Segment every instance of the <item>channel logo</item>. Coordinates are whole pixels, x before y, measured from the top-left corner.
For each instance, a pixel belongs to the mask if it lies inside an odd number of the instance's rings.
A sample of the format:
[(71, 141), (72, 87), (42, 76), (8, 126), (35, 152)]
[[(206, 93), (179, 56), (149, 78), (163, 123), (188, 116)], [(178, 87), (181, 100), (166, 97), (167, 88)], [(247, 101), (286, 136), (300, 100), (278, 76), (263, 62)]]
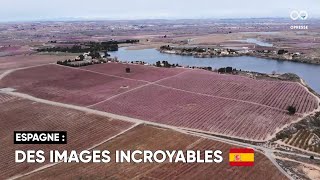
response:
[(308, 14), (307, 12), (303, 10), (301, 11), (300, 11), (295, 10), (291, 11), (290, 15), (291, 19), (295, 21), (296, 20), (307, 20), (308, 18)]
[(230, 149), (229, 156), (229, 162), (230, 166), (253, 166), (254, 164), (254, 151), (253, 149), (245, 148), (232, 148), (234, 149)]

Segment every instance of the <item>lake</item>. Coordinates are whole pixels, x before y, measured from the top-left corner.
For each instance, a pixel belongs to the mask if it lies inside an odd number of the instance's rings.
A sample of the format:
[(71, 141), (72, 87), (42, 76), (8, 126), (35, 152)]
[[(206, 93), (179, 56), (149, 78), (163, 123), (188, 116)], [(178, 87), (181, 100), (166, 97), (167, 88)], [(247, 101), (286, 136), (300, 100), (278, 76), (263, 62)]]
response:
[(276, 60), (253, 57), (244, 56), (236, 57), (226, 57), (204, 58), (196, 58), (192, 56), (183, 56), (171, 54), (167, 54), (161, 53), (155, 49), (131, 50), (127, 50), (124, 48), (119, 48), (119, 51), (111, 52), (108, 53), (113, 57), (117, 56), (119, 60), (124, 61), (142, 61), (153, 64), (157, 61), (162, 61), (164, 60), (168, 62), (185, 66), (210, 66), (213, 68), (219, 68), (223, 67), (230, 66), (234, 68), (248, 71), (252, 71), (271, 74), (274, 70), (277, 73), (294, 73), (298, 75), (306, 81), (310, 87), (312, 87), (316, 92), (320, 93), (320, 65), (307, 64), (303, 63)]

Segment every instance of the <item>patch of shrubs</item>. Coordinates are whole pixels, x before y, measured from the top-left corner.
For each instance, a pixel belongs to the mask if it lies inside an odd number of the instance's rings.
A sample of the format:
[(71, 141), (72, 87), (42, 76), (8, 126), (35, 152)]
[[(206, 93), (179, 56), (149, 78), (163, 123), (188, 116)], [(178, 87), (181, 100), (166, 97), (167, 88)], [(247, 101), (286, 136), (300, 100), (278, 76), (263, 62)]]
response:
[(288, 106), (287, 108), (288, 114), (293, 115), (296, 113), (296, 108), (293, 106)]

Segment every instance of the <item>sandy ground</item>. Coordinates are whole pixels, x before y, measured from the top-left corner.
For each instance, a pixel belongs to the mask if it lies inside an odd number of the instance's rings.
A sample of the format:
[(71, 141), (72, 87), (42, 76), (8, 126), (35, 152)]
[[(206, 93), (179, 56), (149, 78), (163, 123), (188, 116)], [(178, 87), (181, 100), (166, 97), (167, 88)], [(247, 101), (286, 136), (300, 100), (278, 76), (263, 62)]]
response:
[(316, 169), (316, 168), (305, 165), (301, 165), (300, 167), (307, 175), (309, 177), (314, 180), (319, 180), (320, 178), (320, 169)]

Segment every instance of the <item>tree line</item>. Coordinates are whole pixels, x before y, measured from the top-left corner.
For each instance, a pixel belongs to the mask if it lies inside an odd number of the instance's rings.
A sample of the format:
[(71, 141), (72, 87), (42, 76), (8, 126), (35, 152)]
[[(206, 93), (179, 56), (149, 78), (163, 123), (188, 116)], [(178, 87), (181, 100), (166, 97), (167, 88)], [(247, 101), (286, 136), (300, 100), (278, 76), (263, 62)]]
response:
[[(72, 47), (63, 47), (59, 46), (39, 49), (36, 50), (39, 52), (60, 52), (79, 53), (91, 52), (104, 51), (118, 51), (119, 46), (118, 45), (118, 44), (129, 43), (136, 43), (140, 41), (138, 40), (122, 40), (118, 41), (114, 41), (94, 42), (89, 42), (77, 45), (73, 45)], [(56, 41), (51, 41), (49, 42), (53, 42), (57, 43)]]

